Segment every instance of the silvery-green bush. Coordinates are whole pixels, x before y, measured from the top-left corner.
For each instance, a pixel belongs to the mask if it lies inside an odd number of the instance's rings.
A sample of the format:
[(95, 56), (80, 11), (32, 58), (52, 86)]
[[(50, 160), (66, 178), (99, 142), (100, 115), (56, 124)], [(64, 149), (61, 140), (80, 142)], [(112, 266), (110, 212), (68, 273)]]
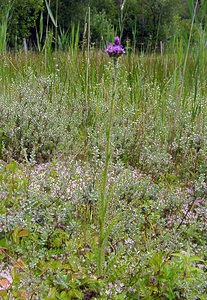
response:
[[(26, 77), (19, 82), (13, 82), (8, 93), (1, 95), (0, 100), (0, 108), (1, 150), (1, 155), (3, 158), (12, 157), (19, 160), (33, 158), (37, 160), (44, 160), (51, 156), (55, 149), (63, 149), (66, 143), (69, 145), (71, 140), (72, 135), (70, 134), (71, 126), (71, 118), (74, 117), (69, 110), (66, 97), (68, 97), (62, 93), (56, 94), (54, 91), (53, 84), (54, 78), (50, 77), (37, 77), (32, 71), (27, 71)], [(78, 117), (75, 117), (73, 122), (79, 122)], [(73, 126), (73, 131), (77, 129), (77, 126)]]

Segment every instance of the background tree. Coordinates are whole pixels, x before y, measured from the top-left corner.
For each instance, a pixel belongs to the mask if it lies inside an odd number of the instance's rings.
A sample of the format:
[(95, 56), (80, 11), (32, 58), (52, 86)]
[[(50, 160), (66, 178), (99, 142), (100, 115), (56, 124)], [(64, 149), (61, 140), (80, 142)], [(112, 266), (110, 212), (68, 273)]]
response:
[(8, 39), (9, 45), (10, 47), (14, 47), (17, 45), (22, 45), (23, 38), (27, 39), (31, 37), (32, 31), (35, 27), (37, 19), (43, 6), (43, 0), (13, 0), (12, 3), (12, 8), (10, 17), (8, 25)]
[[(52, 13), (59, 27), (54, 28), (54, 24), (48, 16), (48, 9), (45, 3), (46, 0), (0, 0), (0, 24), (5, 14), (3, 11), (7, 3), (12, 3), (12, 7), (8, 23), (7, 38), (9, 46), (22, 45), (22, 38), (30, 39), (32, 43), (37, 43), (36, 38), (36, 28), (39, 29), (41, 10), (43, 13), (43, 36), (48, 28), (53, 34), (54, 41), (62, 33), (67, 33), (66, 38), (70, 38), (71, 27), (80, 25), (80, 41), (83, 37), (84, 29), (87, 19), (88, 8), (90, 5), (91, 19), (91, 42), (99, 47), (105, 45), (112, 37), (112, 35), (117, 34), (122, 37), (122, 42), (125, 44), (128, 39), (134, 47), (143, 47), (153, 50), (159, 47), (159, 41), (167, 42), (173, 39), (177, 35), (186, 35), (186, 40), (188, 34), (192, 16), (193, 9), (197, 0), (105, 0), (101, 1), (93, 0), (47, 0)], [(196, 18), (196, 23), (204, 29), (206, 22), (207, 1), (199, 0)]]

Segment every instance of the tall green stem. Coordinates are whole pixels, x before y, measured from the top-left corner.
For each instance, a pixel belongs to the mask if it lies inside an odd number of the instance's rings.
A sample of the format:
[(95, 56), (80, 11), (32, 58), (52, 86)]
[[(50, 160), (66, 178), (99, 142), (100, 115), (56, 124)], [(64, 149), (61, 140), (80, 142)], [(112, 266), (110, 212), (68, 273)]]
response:
[(88, 127), (89, 109), (89, 86), (90, 82), (89, 81), (90, 63), (90, 7), (88, 7), (88, 23), (87, 42), (87, 51), (86, 74), (86, 82), (85, 93), (85, 97), (83, 111), (84, 132), (84, 142), (86, 157), (87, 159), (88, 151)]
[(112, 86), (112, 92), (110, 106), (106, 131), (106, 139), (105, 158), (105, 162), (102, 179), (100, 192), (99, 207), (99, 238), (98, 261), (97, 263), (98, 267), (98, 273), (99, 275), (103, 275), (105, 260), (105, 247), (107, 240), (108, 237), (106, 225), (107, 212), (109, 203), (109, 199), (107, 190), (108, 172), (109, 165), (111, 156), (111, 136), (113, 124), (114, 106), (115, 102), (116, 88), (117, 63), (117, 60), (118, 59), (114, 58), (114, 70)]

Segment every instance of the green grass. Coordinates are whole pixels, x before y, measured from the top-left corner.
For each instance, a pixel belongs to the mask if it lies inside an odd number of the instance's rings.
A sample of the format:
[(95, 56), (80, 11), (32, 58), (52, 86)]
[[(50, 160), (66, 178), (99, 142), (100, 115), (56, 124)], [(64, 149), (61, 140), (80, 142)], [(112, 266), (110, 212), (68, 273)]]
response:
[(113, 62), (102, 52), (93, 50), (89, 52), (77, 48), (75, 32), (69, 52), (29, 52), (27, 56), (22, 53), (4, 53), (0, 58), (0, 194), (2, 200), (0, 206), (0, 274), (7, 269), (13, 281), (8, 290), (0, 290), (3, 299), (187, 299), (206, 299), (206, 260), (207, 256), (206, 215), (207, 210), (206, 197), (207, 152), (206, 141), (207, 124), (206, 119), (206, 95), (207, 51), (204, 47), (204, 36), (200, 35), (198, 43), (190, 49), (187, 59), (184, 45), (180, 39), (169, 52), (161, 56), (154, 54), (141, 56), (133, 54), (119, 58), (119, 74), (113, 82)]

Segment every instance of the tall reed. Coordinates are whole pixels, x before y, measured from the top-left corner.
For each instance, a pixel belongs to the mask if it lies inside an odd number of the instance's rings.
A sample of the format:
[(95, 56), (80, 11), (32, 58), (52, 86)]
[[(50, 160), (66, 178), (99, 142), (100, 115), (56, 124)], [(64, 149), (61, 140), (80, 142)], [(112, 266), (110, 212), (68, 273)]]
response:
[(188, 57), (189, 57), (189, 53), (191, 41), (192, 33), (195, 19), (198, 5), (199, 0), (197, 0), (195, 4), (195, 7), (194, 7), (192, 19), (191, 26), (190, 30), (189, 35), (188, 43), (186, 52), (185, 57), (182, 73), (182, 78), (181, 85), (179, 93), (179, 97), (181, 98), (182, 97), (183, 89), (185, 78), (186, 69)]
[(1, 21), (0, 26), (0, 53), (4, 53), (5, 54), (7, 50), (7, 34), (9, 18), (12, 12), (13, 1), (8, 1), (7, 5), (5, 5), (4, 9), (3, 9)]

